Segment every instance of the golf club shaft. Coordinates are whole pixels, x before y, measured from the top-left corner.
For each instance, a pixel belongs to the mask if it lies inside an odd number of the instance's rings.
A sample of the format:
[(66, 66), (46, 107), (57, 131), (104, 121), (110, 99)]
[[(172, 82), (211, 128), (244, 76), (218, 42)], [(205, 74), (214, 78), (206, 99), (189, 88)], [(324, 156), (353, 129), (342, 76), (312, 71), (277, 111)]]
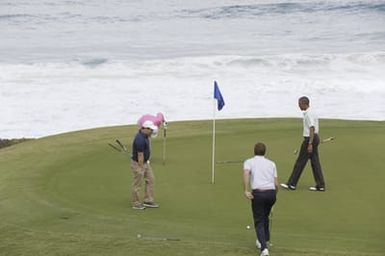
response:
[(159, 237), (154, 237), (144, 236), (139, 237), (141, 238), (137, 238), (143, 240), (158, 241), (180, 241), (180, 239), (179, 238), (175, 238)]
[(322, 142), (320, 143), (324, 143), (332, 141), (336, 138), (332, 136), (333, 137), (329, 137), (320, 141)]
[(107, 144), (115, 150), (119, 152), (121, 152), (123, 151), (119, 148), (110, 143)]
[(127, 148), (121, 143), (119, 139), (116, 139), (116, 141), (122, 149), (123, 151), (127, 152)]
[(216, 161), (216, 164), (230, 164), (241, 163), (244, 161), (240, 160), (225, 160), (223, 161)]
[(163, 165), (165, 165), (166, 157), (166, 147), (167, 131), (167, 126), (163, 126)]
[[(333, 137), (329, 137), (320, 141), (320, 143), (325, 143), (330, 142), (336, 139), (334, 138), (336, 137), (331, 136)], [(296, 155), (297, 154), (299, 150), (297, 149), (295, 150), (294, 151), (294, 155)]]
[(272, 235), (273, 219), (273, 212), (274, 208), (272, 207), (269, 218), (270, 220), (269, 230), (270, 236), (270, 241), (268, 242), (272, 243)]

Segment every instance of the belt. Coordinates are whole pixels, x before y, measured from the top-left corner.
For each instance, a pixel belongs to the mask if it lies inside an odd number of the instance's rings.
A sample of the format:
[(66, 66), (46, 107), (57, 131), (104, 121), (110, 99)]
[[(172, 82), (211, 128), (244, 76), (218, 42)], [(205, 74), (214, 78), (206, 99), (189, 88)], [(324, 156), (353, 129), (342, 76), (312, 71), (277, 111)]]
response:
[(254, 189), (251, 191), (256, 192), (270, 192), (274, 191), (274, 192), (277, 190), (273, 189), (264, 189), (266, 190), (262, 189)]
[[(309, 136), (303, 136), (304, 139), (309, 139), (311, 137)], [(318, 136), (318, 133), (316, 133), (315, 132), (314, 137)]]
[[(150, 160), (146, 160), (148, 161), (144, 161), (144, 164), (150, 164)], [(132, 161), (137, 163), (139, 162), (133, 159), (131, 159)]]

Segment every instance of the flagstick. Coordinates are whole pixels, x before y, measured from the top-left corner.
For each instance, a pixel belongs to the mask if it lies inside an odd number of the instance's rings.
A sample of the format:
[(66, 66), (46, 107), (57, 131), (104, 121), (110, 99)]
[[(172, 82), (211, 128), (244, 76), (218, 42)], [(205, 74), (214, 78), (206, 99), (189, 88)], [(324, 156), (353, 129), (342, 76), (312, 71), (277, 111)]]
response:
[(165, 165), (166, 159), (166, 140), (167, 134), (166, 136), (167, 131), (167, 127), (164, 123), (163, 125), (163, 165)]
[(214, 98), (213, 111), (213, 132), (212, 149), (212, 176), (211, 183), (214, 184), (215, 182), (215, 129), (215, 115), (216, 109), (215, 111), (216, 103)]

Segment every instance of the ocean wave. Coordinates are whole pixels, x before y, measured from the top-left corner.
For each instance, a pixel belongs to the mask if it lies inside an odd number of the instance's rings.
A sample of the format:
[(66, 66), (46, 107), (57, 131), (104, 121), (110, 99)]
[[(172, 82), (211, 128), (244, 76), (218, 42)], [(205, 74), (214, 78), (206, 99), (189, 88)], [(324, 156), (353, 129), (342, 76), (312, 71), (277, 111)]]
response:
[(93, 58), (89, 59), (79, 60), (80, 63), (86, 66), (90, 67), (94, 67), (104, 64), (108, 62), (108, 58)]
[(385, 78), (385, 52), (368, 53), (307, 55), (303, 54), (291, 54), (263, 56), (241, 56), (229, 55), (149, 60), (118, 60), (100, 56), (81, 57), (63, 62), (50, 63), (46, 62), (37, 62), (26, 64), (0, 63), (0, 100), (4, 109), (0, 113), (0, 119), (4, 121), (0, 129), (2, 137), (36, 137), (67, 131), (117, 124), (135, 123), (139, 116), (144, 113), (164, 112), (168, 120), (205, 119), (210, 118), (212, 107), (212, 95), (213, 81), (217, 79), (226, 102), (225, 110), (220, 112), (218, 118), (265, 117), (301, 116), (295, 104), (300, 95), (309, 95), (319, 111), (321, 117), (336, 118), (385, 120), (385, 111), (383, 101), (385, 94), (384, 82)]
[(241, 5), (236, 5), (222, 6), (210, 8), (194, 9), (184, 9), (179, 13), (179, 17), (188, 18), (222, 19), (223, 18), (251, 18), (257, 16), (271, 15), (294, 14), (296, 15), (302, 13), (308, 14), (321, 13), (353, 13), (374, 12), (381, 13), (385, 12), (385, 2), (331, 2), (285, 2), (270, 4), (264, 3)]
[(375, 69), (380, 69), (385, 68), (385, 51), (380, 52), (357, 53), (341, 54), (290, 54), (268, 55), (252, 56), (224, 55), (166, 58), (149, 60), (143, 59), (112, 59), (105, 57), (80, 57), (60, 62), (27, 62), (23, 64), (18, 64), (0, 63), (0, 67), (4, 71), (10, 68), (29, 70), (33, 72), (34, 69), (39, 72), (45, 70), (50, 74), (50, 69), (66, 70), (83, 68), (103, 68), (112, 73), (124, 71), (126, 69), (133, 71), (138, 71), (145, 70), (149, 73), (154, 73), (175, 72), (188, 74), (194, 71), (214, 70), (239, 68), (244, 69), (262, 68), (267, 70), (270, 69), (303, 69), (316, 70), (320, 68), (328, 69), (340, 67), (340, 68), (363, 67)]
[(93, 5), (92, 1), (75, 1), (71, 0), (49, 1), (45, 1), (43, 0), (43, 2), (36, 2), (32, 1), (28, 2), (20, 2), (19, 5), (41, 5), (47, 7), (67, 7), (65, 6), (73, 7), (86, 6)]
[(188, 57), (165, 59), (144, 60), (140, 59), (120, 60), (103, 57), (83, 57), (70, 60), (65, 62), (47, 63), (36, 62), (34, 63), (16, 64), (0, 63), (0, 82), (5, 84), (9, 83), (30, 82), (42, 80), (84, 80), (94, 78), (103, 80), (120, 78), (125, 79), (130, 79), (139, 83), (141, 79), (155, 78), (159, 79), (168, 78), (195, 80), (200, 80), (204, 77), (210, 77), (214, 76), (234, 78), (240, 76), (251, 81), (261, 75), (274, 74), (275, 78), (269, 78), (273, 80), (279, 77), (283, 79), (318, 79), (322, 76), (324, 80), (354, 79), (374, 81), (373, 88), (381, 90), (382, 86), (378, 86), (380, 80), (385, 78), (385, 52), (375, 52), (373, 53), (331, 54), (289, 54), (258, 56), (243, 56), (227, 55), (196, 57)]
[(362, 33), (357, 33), (355, 36), (356, 39), (364, 38), (368, 38), (372, 41), (377, 41), (379, 40), (384, 41), (385, 39), (385, 30), (384, 32), (380, 32), (376, 31), (378, 32), (366, 33), (368, 32)]
[[(154, 4), (150, 1), (143, 1), (142, 5), (133, 3), (115, 2), (108, 4), (97, 1), (88, 2), (80, 1), (70, 1), (40, 2), (33, 3), (29, 2), (0, 3), (0, 10), (2, 6), (6, 13), (0, 16), (0, 22), (8, 22), (12, 25), (14, 21), (20, 22), (42, 24), (48, 23), (54, 21), (61, 23), (104, 24), (114, 24), (132, 22), (134, 23), (146, 21), (159, 21), (171, 20), (175, 18), (186, 18), (211, 19), (215, 20), (224, 19), (251, 18), (265, 16), (267, 17), (272, 16), (303, 15), (326, 14), (335, 15), (348, 14), (352, 15), (364, 13), (368, 15), (375, 14), (384, 14), (385, 10), (385, 1), (379, 1), (278, 1), (274, 3), (265, 2), (246, 4), (221, 5), (221, 1), (213, 1), (214, 4), (208, 4), (209, 7), (197, 8), (193, 6), (202, 6), (201, 4), (193, 5), (180, 5), (179, 9), (168, 6), (167, 0), (159, 11), (149, 10), (146, 11), (145, 6)], [(27, 12), (7, 13), (9, 6), (15, 7), (15, 10), (22, 10)], [(108, 9), (113, 6), (120, 11), (113, 12)], [(100, 12), (100, 8), (106, 8), (106, 12)], [(84, 12), (84, 8), (88, 8), (89, 12)], [(188, 8), (182, 6), (189, 6)]]
[(58, 21), (60, 19), (57, 17), (53, 16), (49, 14), (25, 14), (19, 13), (21, 14), (16, 14), (0, 15), (0, 24), (4, 23), (7, 25), (17, 25), (15, 26), (25, 25), (29, 27), (31, 27), (31, 25), (40, 25), (44, 24), (51, 23), (54, 21)]
[(0, 15), (0, 22), (3, 21), (8, 21), (21, 20), (32, 19), (36, 17), (35, 15), (23, 14), (22, 13), (18, 14), (17, 13), (15, 14), (8, 14)]
[(114, 15), (109, 16), (107, 15), (88, 15), (74, 11), (75, 12), (67, 12), (69, 11), (52, 14), (46, 14), (42, 13), (34, 14), (12, 14), (0, 15), (0, 24), (4, 23), (8, 25), (27, 25), (25, 26), (36, 25), (55, 24), (60, 25), (73, 23), (74, 24), (90, 25), (95, 24), (103, 25), (106, 24), (121, 24), (129, 22), (139, 22), (145, 20), (145, 17), (139, 16), (126, 17), (122, 17)]
[(317, 54), (312, 55), (306, 54), (287, 54), (270, 56), (254, 57), (235, 56), (230, 58), (228, 57), (222, 59), (222, 61), (216, 60), (216, 63), (221, 63), (222, 66), (229, 66), (233, 67), (235, 66), (247, 68), (261, 67), (270, 68), (299, 69), (297, 68), (308, 69), (313, 69), (322, 68), (329, 69), (336, 66), (343, 68), (355, 66), (358, 67), (370, 65), (372, 67), (385, 68), (385, 52), (377, 52), (373, 53), (364, 53), (342, 54)]

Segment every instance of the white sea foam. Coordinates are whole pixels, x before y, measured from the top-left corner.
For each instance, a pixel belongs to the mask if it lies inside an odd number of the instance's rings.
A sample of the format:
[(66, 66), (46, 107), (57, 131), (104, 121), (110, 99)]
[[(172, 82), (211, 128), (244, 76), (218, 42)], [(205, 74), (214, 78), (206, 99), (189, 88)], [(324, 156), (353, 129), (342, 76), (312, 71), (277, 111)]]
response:
[(37, 137), (86, 128), (135, 123), (141, 114), (163, 112), (168, 120), (211, 119), (213, 112), (213, 81), (217, 80), (226, 102), (225, 108), (216, 114), (218, 118), (263, 117), (301, 117), (296, 103), (299, 96), (308, 95), (322, 118), (385, 120), (385, 1), (351, 1), (347, 0), (318, 2), (307, 0), (290, 1), (272, 0), (256, 1), (215, 0), (201, 1), (147, 0), (137, 1), (103, 0), (83, 1), (28, 1), (0, 1), (0, 100), (2, 108), (0, 112), (0, 138)]
[(65, 64), (61, 63), (1, 66), (2, 91), (0, 97), (6, 107), (1, 113), (1, 120), (6, 120), (2, 125), (3, 137), (40, 136), (67, 131), (101, 126), (134, 123), (141, 114), (148, 113), (164, 112), (169, 120), (208, 119), (212, 117), (212, 106), (213, 80), (218, 81), (226, 102), (226, 108), (218, 114), (218, 118), (251, 117), (285, 117), (300, 116), (296, 104), (299, 95), (310, 95), (321, 117), (332, 118), (366, 119), (383, 120), (385, 115), (383, 81), (385, 81), (385, 67), (384, 54), (378, 53), (370, 56), (365, 54), (308, 56), (289, 55), (260, 57), (221, 56), (168, 59), (147, 61), (139, 60), (129, 63), (94, 60), (80, 60)]

